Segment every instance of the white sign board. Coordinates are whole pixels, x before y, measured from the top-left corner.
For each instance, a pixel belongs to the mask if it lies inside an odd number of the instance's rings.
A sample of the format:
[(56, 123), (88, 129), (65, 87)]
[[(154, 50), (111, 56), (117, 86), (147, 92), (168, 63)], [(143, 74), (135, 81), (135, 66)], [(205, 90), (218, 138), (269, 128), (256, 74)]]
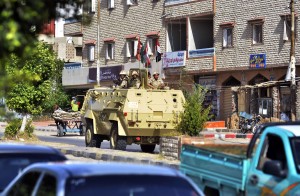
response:
[(186, 51), (177, 51), (175, 52), (167, 52), (163, 54), (163, 68), (165, 68), (180, 67), (185, 66), (186, 56)]

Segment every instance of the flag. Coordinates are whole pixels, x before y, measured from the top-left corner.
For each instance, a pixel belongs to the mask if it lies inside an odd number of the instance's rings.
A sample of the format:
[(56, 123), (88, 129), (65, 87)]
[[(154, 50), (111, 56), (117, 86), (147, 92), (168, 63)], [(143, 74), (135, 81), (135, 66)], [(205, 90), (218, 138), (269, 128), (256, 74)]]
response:
[(161, 59), (161, 52), (160, 45), (158, 39), (156, 41), (156, 62), (159, 62)]
[(142, 44), (140, 40), (140, 36), (138, 39), (137, 51), (136, 58), (139, 62), (141, 59), (141, 53), (142, 49), (141, 51), (142, 47)]
[(145, 67), (150, 66), (151, 62), (149, 57), (148, 54), (148, 46), (147, 43), (144, 47), (144, 44), (141, 49), (142, 59), (141, 57), (141, 62), (144, 63), (145, 63)]

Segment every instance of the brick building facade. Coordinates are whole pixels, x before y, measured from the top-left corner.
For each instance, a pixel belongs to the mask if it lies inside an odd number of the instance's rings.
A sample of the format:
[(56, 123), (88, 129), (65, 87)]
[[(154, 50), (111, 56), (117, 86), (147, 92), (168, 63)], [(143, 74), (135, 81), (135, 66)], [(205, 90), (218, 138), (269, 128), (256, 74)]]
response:
[[(137, 67), (141, 65), (135, 58), (135, 44), (139, 37), (143, 44), (152, 44), (153, 55), (151, 55), (151, 72), (155, 71), (164, 72), (165, 82), (173, 88), (178, 88), (181, 82), (187, 88), (193, 87), (193, 83), (199, 83), (209, 89), (205, 102), (213, 105), (213, 113), (218, 120), (225, 120), (233, 112), (231, 86), (255, 85), (261, 82), (283, 80), (287, 71), (290, 52), (290, 11), (287, 7), (288, 2), (284, 0), (271, 1), (247, 0), (238, 1), (214, 0), (167, 0), (139, 1), (129, 0), (121, 1), (111, 0), (105, 1), (89, 0), (85, 10), (91, 17), (91, 24), (82, 26), (83, 38), (83, 67), (88, 68), (96, 68), (99, 53), (100, 68), (119, 66), (127, 70), (132, 67)], [(167, 53), (181, 51), (185, 51), (186, 57), (184, 66), (161, 69), (164, 65), (164, 61), (155, 62), (155, 43), (158, 38), (162, 52)], [(282, 87), (278, 86), (278, 90), (259, 89), (256, 98), (272, 98), (272, 92), (277, 92), (279, 100), (288, 100), (289, 90), (286, 86)], [(237, 111), (256, 112), (251, 110), (251, 103), (254, 95), (247, 91), (239, 96), (239, 101)], [(296, 64), (298, 67), (299, 57), (299, 46), (296, 39)], [(296, 38), (298, 37), (298, 32), (299, 21), (296, 14)], [(296, 3), (296, 13), (300, 9), (300, 5)], [(103, 85), (110, 85), (112, 81), (105, 81)], [(91, 87), (96, 83), (90, 82)]]

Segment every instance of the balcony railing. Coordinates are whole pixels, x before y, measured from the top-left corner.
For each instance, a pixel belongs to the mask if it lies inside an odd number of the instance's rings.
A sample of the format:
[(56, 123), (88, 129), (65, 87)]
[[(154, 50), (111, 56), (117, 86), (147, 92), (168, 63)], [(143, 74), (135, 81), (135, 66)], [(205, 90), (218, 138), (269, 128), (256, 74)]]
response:
[(189, 58), (202, 57), (207, 57), (214, 56), (215, 52), (215, 48), (214, 47), (212, 48), (207, 48), (192, 50), (189, 51)]
[(171, 5), (183, 3), (189, 2), (192, 0), (165, 0), (165, 4), (166, 6)]

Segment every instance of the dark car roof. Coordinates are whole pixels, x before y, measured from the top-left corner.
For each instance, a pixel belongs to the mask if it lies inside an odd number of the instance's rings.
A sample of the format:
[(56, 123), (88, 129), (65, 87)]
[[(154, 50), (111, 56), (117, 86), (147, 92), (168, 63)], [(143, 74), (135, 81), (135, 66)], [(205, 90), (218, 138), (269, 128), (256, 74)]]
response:
[(37, 163), (30, 166), (41, 170), (45, 170), (52, 171), (56, 173), (61, 173), (65, 172), (72, 176), (76, 176), (97, 175), (125, 175), (129, 174), (134, 175), (153, 175), (176, 176), (180, 176), (180, 173), (174, 169), (169, 168), (165, 167), (150, 165), (145, 165), (129, 163), (116, 163), (112, 162), (106, 163), (90, 163), (86, 162), (66, 161), (67, 162), (53, 163)]
[(47, 154), (58, 154), (64, 156), (61, 152), (56, 149), (51, 147), (38, 145), (27, 144), (3, 143), (1, 144), (0, 145), (0, 154), (9, 153), (9, 154), (16, 153), (37, 153), (42, 154), (40, 153)]

